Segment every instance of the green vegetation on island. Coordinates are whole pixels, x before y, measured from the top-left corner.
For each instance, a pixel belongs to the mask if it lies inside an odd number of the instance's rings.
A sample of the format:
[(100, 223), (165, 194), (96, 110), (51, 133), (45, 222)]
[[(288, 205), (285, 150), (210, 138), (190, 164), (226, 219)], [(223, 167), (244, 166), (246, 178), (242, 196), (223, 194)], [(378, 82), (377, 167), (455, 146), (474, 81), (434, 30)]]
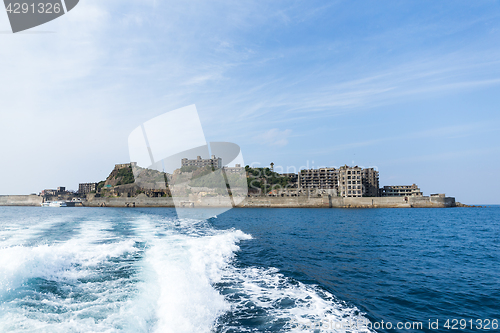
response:
[(260, 189), (263, 193), (267, 193), (277, 188), (285, 188), (292, 185), (290, 178), (275, 172), (268, 168), (253, 168), (247, 165), (245, 168), (247, 175), (247, 183), (249, 190), (256, 190)]

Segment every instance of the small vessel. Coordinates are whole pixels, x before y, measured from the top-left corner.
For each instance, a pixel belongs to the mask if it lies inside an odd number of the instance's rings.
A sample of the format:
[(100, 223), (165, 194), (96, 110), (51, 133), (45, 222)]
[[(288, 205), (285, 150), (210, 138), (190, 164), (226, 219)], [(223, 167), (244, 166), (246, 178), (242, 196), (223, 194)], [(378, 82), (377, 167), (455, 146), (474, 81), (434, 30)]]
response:
[(49, 201), (41, 204), (42, 207), (67, 207), (67, 206), (66, 202), (62, 201)]

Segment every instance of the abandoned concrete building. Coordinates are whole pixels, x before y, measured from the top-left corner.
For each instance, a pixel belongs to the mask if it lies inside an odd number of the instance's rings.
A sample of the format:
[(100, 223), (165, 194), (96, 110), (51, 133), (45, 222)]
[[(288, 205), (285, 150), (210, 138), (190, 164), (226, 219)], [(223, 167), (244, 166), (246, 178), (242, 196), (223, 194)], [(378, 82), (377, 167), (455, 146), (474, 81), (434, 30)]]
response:
[(419, 187), (415, 184), (411, 185), (407, 185), (389, 186), (384, 186), (384, 187), (380, 189), (380, 196), (384, 197), (397, 196), (423, 196), (423, 193), (421, 192)]
[(212, 155), (210, 159), (202, 159), (201, 156), (197, 156), (197, 158), (192, 160), (185, 158), (181, 159), (182, 167), (192, 166), (199, 167), (211, 166), (216, 169), (221, 169), (222, 167), (222, 159), (220, 158), (216, 158), (216, 156)]
[(352, 167), (345, 165), (338, 169), (334, 168), (304, 169), (300, 171), (298, 177), (298, 185), (299, 189), (306, 190), (316, 189), (325, 190), (335, 190), (338, 195), (344, 197), (362, 197), (364, 196), (375, 197), (379, 195), (379, 173), (373, 168), (368, 168), (364, 169), (358, 166)]

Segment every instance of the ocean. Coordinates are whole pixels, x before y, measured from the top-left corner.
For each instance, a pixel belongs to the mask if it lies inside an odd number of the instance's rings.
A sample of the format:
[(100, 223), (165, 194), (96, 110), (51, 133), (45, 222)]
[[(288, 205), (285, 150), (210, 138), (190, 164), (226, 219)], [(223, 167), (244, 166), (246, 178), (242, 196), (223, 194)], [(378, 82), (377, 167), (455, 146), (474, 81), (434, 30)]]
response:
[(208, 220), (178, 219), (174, 209), (163, 209), (0, 207), (0, 332), (176, 332), (451, 332), (499, 331), (500, 307), (500, 206), (484, 208), (420, 209), (234, 209)]

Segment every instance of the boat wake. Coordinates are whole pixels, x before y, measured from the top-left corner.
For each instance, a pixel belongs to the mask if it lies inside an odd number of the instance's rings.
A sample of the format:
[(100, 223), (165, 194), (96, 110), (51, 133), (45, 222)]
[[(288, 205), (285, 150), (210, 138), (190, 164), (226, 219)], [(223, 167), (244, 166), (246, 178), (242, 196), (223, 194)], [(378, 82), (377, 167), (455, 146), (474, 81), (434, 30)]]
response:
[(287, 332), (310, 331), (297, 323), (318, 322), (327, 318), (337, 320), (362, 318), (358, 310), (345, 304), (317, 286), (306, 285), (286, 277), (273, 268), (251, 267), (238, 267), (236, 255), (239, 250), (238, 243), (251, 240), (251, 236), (237, 230), (217, 230), (205, 221), (181, 220), (141, 214), (130, 216), (96, 216), (74, 218), (65, 221), (59, 217), (32, 224), (9, 222), (0, 224), (0, 332), (190, 332)]

